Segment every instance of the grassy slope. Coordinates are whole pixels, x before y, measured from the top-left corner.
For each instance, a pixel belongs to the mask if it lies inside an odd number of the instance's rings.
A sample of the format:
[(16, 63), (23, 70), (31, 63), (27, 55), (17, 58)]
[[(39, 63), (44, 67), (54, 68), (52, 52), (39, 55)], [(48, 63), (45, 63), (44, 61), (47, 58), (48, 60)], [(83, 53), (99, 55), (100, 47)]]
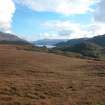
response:
[(56, 50), (54, 51), (59, 50), (65, 52), (73, 52), (78, 53), (85, 57), (89, 57), (101, 59), (105, 59), (105, 48), (93, 43), (89, 43), (85, 42), (83, 43), (77, 44), (73, 46), (58, 47), (53, 48), (53, 50)]
[(17, 50), (21, 48), (17, 46), (0, 45), (0, 105), (105, 105), (105, 62), (103, 61), (85, 60), (77, 58), (71, 58), (63, 56), (45, 53), (28, 51), (21, 50)]

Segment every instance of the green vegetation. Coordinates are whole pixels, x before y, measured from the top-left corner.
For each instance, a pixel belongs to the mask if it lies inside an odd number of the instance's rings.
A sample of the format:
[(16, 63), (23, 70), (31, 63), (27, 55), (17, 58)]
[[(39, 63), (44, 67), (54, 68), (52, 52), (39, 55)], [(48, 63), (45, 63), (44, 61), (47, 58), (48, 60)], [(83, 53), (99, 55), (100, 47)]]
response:
[(101, 48), (100, 46), (93, 43), (81, 43), (73, 46), (71, 46), (57, 47), (52, 50), (57, 50), (55, 51), (59, 50), (68, 53), (66, 52), (71, 52), (75, 54), (76, 53), (78, 53), (82, 55), (83, 56), (91, 57), (96, 58), (104, 58), (105, 56), (105, 50), (102, 46)]
[(89, 38), (77, 39), (73, 39), (66, 42), (58, 43), (56, 48), (54, 48), (52, 49), (57, 51), (58, 50), (65, 52), (69, 52), (78, 53), (85, 57), (90, 57), (94, 58), (105, 59), (105, 35), (101, 35), (103, 36), (98, 36), (93, 38)]

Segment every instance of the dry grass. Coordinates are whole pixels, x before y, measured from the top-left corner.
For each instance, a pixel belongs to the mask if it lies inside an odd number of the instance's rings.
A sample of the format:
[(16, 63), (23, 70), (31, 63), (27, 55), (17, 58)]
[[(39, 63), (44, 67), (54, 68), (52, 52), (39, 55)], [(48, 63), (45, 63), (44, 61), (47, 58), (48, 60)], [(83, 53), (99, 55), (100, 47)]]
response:
[(18, 46), (1, 45), (0, 48), (0, 105), (105, 105), (105, 61), (85, 60), (77, 58), (73, 58), (57, 55), (45, 53), (35, 52), (30, 51), (18, 50)]

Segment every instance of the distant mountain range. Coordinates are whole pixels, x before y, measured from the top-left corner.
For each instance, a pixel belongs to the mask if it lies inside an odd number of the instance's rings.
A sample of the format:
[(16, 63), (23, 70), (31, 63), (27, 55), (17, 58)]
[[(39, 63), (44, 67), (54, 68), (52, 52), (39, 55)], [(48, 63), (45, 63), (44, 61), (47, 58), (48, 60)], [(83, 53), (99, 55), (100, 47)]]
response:
[[(68, 40), (68, 42), (65, 38), (64, 40), (62, 39), (48, 39), (36, 41), (32, 42), (33, 44), (32, 44), (27, 41), (20, 38), (15, 35), (6, 33), (0, 32), (0, 44), (9, 44), (24, 45), (32, 45), (32, 48), (30, 49), (25, 49), (27, 50), (38, 51), (42, 50), (41, 51), (53, 52), (57, 53), (56, 52), (62, 53), (63, 51), (63, 54), (74, 53), (76, 53), (86, 57), (87, 55), (87, 57), (100, 58), (105, 58), (105, 35), (101, 35), (91, 38), (84, 38), (76, 39)], [(42, 47), (42, 49), (41, 49), (38, 47), (33, 46), (34, 43), (34, 45), (48, 45), (57, 46), (51, 49), (49, 49)]]
[(101, 46), (104, 46), (105, 48), (105, 35), (101, 35), (91, 38), (87, 38), (73, 39), (69, 40), (65, 42), (61, 42), (56, 44), (55, 46), (60, 47), (67, 46), (71, 46), (85, 42), (88, 42), (97, 44)]
[(55, 46), (60, 47), (66, 46), (70, 46), (81, 43), (87, 40), (87, 38), (82, 38), (78, 39), (73, 39), (63, 42), (62, 42), (55, 44)]
[(42, 39), (44, 40), (39, 40), (31, 42), (34, 43), (36, 45), (44, 45), (42, 46), (48, 45), (52, 45), (53, 46), (58, 43), (67, 41), (67, 39)]
[(20, 38), (15, 35), (7, 33), (1, 32), (0, 33), (0, 44), (22, 44), (20, 45), (31, 44), (29, 42)]
[(70, 40), (66, 42), (61, 42), (57, 44), (56, 43), (56, 48), (52, 49), (55, 50), (57, 50), (67, 52), (73, 52), (78, 53), (84, 56), (92, 57), (99, 58), (105, 58), (105, 35), (99, 35), (101, 36), (97, 36), (92, 38), (88, 38), (74, 39)]

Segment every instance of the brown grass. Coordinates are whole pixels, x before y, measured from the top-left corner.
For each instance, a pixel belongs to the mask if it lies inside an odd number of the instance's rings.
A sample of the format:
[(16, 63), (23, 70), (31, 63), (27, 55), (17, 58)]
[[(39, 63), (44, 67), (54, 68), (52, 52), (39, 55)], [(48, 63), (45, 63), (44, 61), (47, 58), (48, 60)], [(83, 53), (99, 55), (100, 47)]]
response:
[(85, 60), (77, 58), (73, 58), (57, 55), (45, 53), (35, 52), (30, 51), (18, 50), (19, 46), (5, 45), (0, 45), (0, 105), (105, 105), (105, 61)]

